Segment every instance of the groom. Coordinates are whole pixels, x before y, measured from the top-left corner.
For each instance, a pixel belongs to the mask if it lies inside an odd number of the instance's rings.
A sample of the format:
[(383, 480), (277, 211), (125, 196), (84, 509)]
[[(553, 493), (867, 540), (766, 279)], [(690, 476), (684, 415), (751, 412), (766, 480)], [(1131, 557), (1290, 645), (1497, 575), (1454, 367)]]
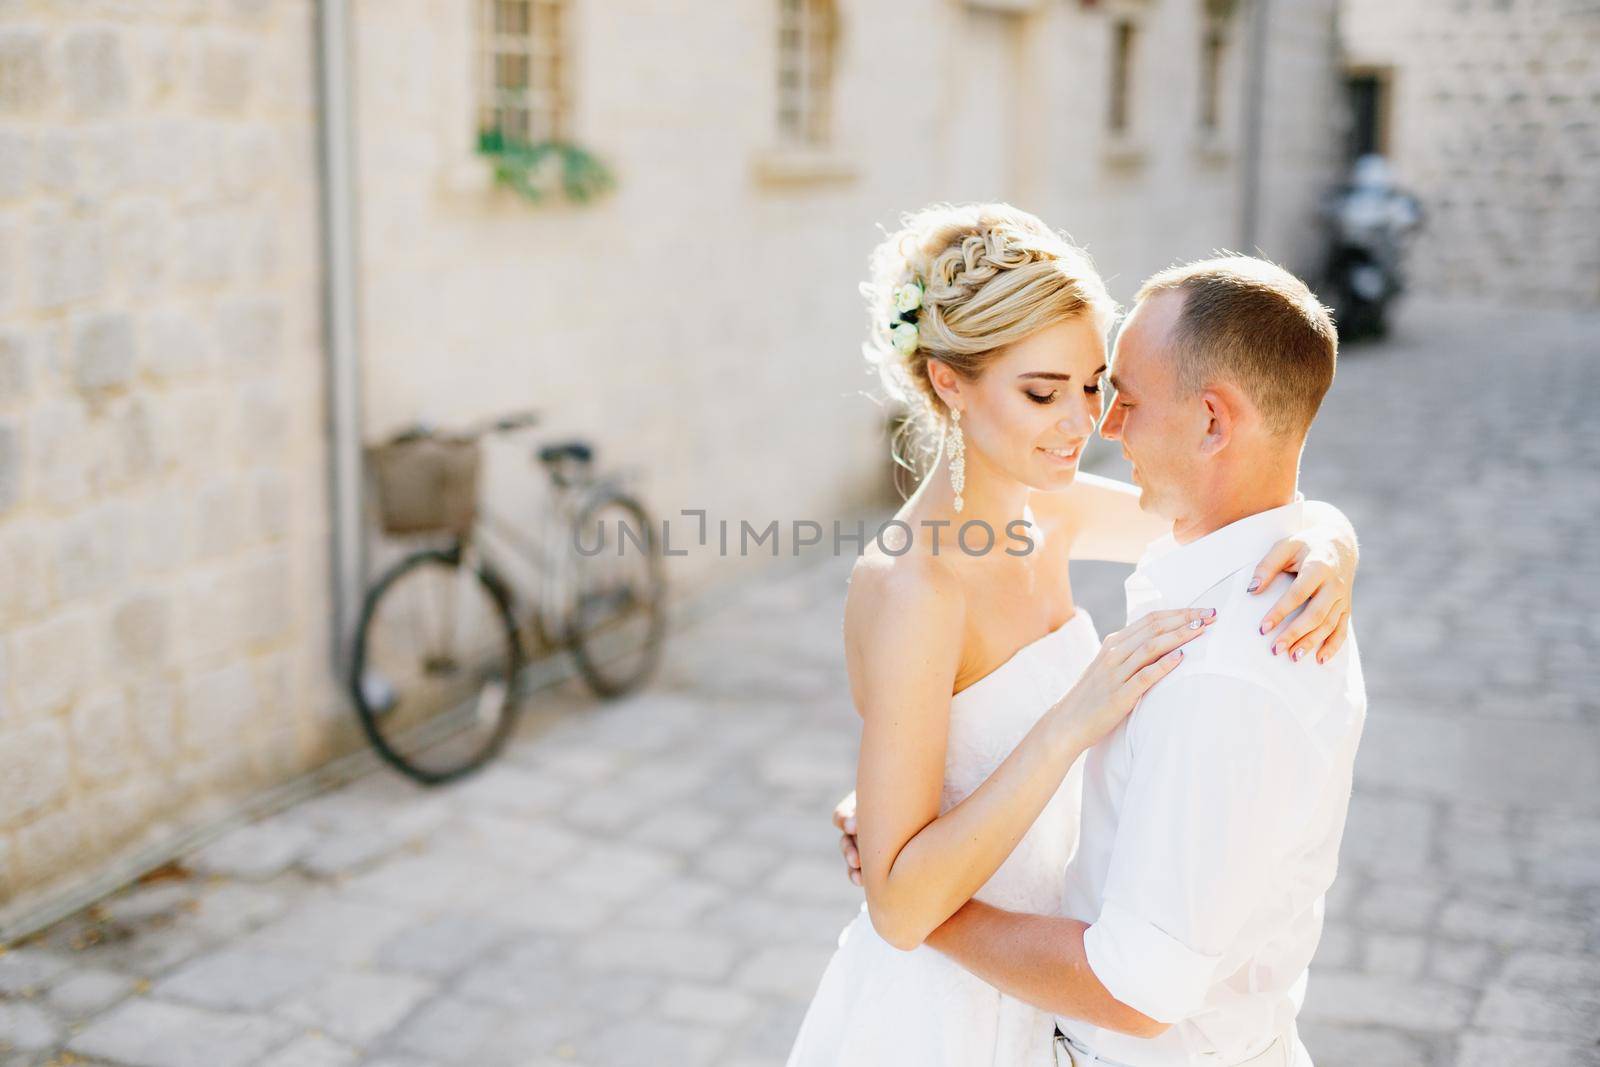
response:
[(1226, 256), (1167, 270), (1145, 283), (1116, 343), (1111, 379), (1117, 394), (1099, 432), (1122, 444), (1145, 508), (1172, 520), (1172, 535), (1153, 545), (1126, 583), (1129, 622), (1153, 610), (1204, 604), (1218, 607), (1218, 620), (1124, 723), (1085, 756), (1081, 840), (1066, 872), (1060, 915), (1027, 915), (969, 901), (926, 942), (1003, 991), (1057, 1015), (1057, 1062), (1132, 1067), (1308, 1067), (1310, 1060), (1294, 1031), (1347, 813), (1354, 757), (1365, 714), (1364, 686), (1354, 637), (1324, 664), (1294, 665), (1260, 641), (1249, 591), (1253, 565), (1274, 542), (1302, 527), (1296, 472), (1306, 433), (1333, 378), (1337, 339), (1327, 314), (1304, 284), (1270, 262)]

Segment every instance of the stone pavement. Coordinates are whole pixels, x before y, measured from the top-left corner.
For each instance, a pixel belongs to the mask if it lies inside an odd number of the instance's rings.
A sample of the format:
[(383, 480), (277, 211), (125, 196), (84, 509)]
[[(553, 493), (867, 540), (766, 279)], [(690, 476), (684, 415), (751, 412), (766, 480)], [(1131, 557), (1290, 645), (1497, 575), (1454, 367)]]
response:
[[(568, 690), (543, 701), (501, 763), (461, 786), (429, 793), (381, 772), (244, 828), (0, 957), (0, 1067), (67, 1062), (158, 1067), (713, 1064), (779, 1065), (838, 931), (860, 900), (841, 874), (827, 811), (850, 783), (856, 734), (837, 638), (845, 563), (774, 574), (674, 641), (670, 666), (651, 693), (601, 707)], [(1600, 1065), (1600, 616), (1587, 601), (1600, 586), (1588, 523), (1600, 516), (1600, 316), (1464, 313), (1412, 307), (1388, 343), (1349, 351), (1306, 459), (1305, 491), (1344, 505), (1364, 537), (1357, 611), (1372, 708), (1340, 874), (1303, 1016), (1306, 1040), (1321, 1067), (1474, 1067), (1490, 1063)], [(1076, 573), (1080, 599), (1106, 631), (1118, 621), (1121, 568), (1095, 564)]]

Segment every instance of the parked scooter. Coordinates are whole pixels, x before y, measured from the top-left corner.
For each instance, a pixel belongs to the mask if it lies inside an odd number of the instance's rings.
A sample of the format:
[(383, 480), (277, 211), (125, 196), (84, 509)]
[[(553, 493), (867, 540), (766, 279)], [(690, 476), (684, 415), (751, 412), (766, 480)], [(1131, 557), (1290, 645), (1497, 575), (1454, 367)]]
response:
[(1405, 243), (1422, 226), (1422, 208), (1415, 197), (1395, 186), (1388, 163), (1381, 155), (1369, 154), (1356, 159), (1349, 181), (1332, 196), (1325, 210), (1332, 233), (1327, 289), (1341, 340), (1386, 333), (1388, 304), (1404, 289), (1402, 262)]

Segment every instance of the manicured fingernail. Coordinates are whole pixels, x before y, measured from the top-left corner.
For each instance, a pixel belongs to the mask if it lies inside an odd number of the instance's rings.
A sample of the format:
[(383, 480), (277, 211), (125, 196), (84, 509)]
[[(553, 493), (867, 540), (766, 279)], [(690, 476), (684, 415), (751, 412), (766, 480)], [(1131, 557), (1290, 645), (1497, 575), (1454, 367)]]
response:
[(1263, 622), (1259, 629), (1259, 633), (1263, 635), (1267, 634), (1271, 627), (1267, 623)]
[(1204, 624), (1202, 620), (1197, 619), (1192, 621), (1188, 624), (1188, 628), (1192, 630), (1199, 630)]
[(1204, 609), (1203, 615), (1206, 617), (1213, 617), (1217, 614), (1216, 609), (1212, 608)]
[(1299, 662), (1303, 657), (1305, 653), (1305, 649), (1296, 649), (1292, 655), (1293, 662)]
[(1271, 652), (1274, 656), (1279, 655), (1282, 650), (1282, 642), (1278, 642), (1273, 644)]
[(1258, 577), (1253, 577), (1247, 587), (1247, 592), (1254, 592), (1261, 586), (1261, 579)]

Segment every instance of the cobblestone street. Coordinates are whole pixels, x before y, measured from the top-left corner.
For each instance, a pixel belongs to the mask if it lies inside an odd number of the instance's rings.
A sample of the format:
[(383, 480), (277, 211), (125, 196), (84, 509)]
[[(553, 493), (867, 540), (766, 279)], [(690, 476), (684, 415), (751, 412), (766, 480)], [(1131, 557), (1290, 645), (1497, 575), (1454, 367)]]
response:
[[(501, 762), (460, 786), (429, 793), (381, 771), (222, 837), (182, 863), (0, 954), (1, 1067), (69, 1062), (140, 1067), (430, 1067), (442, 1065), (780, 1065), (838, 931), (861, 900), (842, 875), (828, 811), (851, 783), (856, 730), (840, 659), (839, 618), (848, 559), (773, 575), (674, 638), (667, 667), (651, 692), (598, 706), (572, 688), (545, 699)], [(1600, 558), (1589, 545), (1600, 503), (1600, 316), (1449, 310), (1409, 306), (1387, 343), (1350, 348), (1307, 452), (1303, 490), (1345, 508), (1364, 540), (1355, 609), (1371, 705), (1341, 866), (1301, 1025), (1318, 1067), (1600, 1066), (1600, 612)], [(1080, 598), (1104, 633), (1119, 625), (1121, 566), (1093, 565), (1076, 572)]]

